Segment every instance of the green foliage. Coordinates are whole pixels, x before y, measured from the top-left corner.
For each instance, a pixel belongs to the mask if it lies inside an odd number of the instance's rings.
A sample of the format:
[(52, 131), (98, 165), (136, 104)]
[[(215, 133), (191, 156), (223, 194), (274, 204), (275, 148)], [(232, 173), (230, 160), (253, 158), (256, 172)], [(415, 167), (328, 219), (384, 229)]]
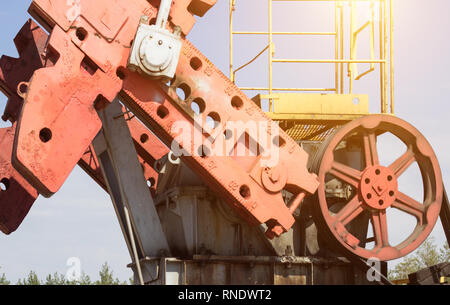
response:
[(65, 279), (64, 275), (61, 275), (56, 272), (53, 276), (51, 274), (46, 277), (45, 285), (65, 285), (69, 282)]
[(82, 273), (80, 279), (77, 284), (80, 285), (92, 285), (92, 283), (90, 277), (83, 272)]
[[(70, 281), (66, 279), (64, 275), (57, 273), (47, 275), (46, 280), (41, 281), (35, 271), (31, 271), (25, 279), (19, 279), (16, 285), (127, 285), (132, 284), (132, 279), (130, 279), (130, 283), (125, 282), (121, 282), (118, 278), (113, 278), (113, 271), (111, 271), (109, 265), (106, 263), (104, 263), (99, 273), (100, 279), (94, 282), (91, 281), (90, 277), (83, 272), (80, 277), (79, 281)], [(0, 275), (0, 285), (10, 285), (11, 283), (7, 279), (5, 274)]]
[(439, 250), (437, 246), (433, 237), (432, 237), (427, 240), (418, 248), (417, 252), (413, 254), (406, 257), (389, 272), (389, 278), (392, 280), (407, 279), (408, 275), (416, 272), (422, 269), (436, 265), (440, 263), (446, 262), (450, 262), (450, 251), (448, 245), (446, 244)]
[(101, 279), (97, 281), (96, 280), (95, 285), (119, 285), (121, 284), (118, 278), (114, 279), (113, 277), (113, 273), (107, 263), (105, 262), (102, 266), (102, 268), (99, 273), (100, 278)]
[(54, 273), (54, 275), (48, 275), (46, 279), (46, 285), (92, 285), (90, 278), (90, 277), (83, 272), (81, 275), (79, 280), (75, 280), (71, 281), (67, 280), (64, 275), (61, 275), (57, 273)]
[(6, 278), (6, 275), (3, 273), (0, 277), (0, 286), (5, 285), (10, 285), (10, 280), (9, 282)]
[(21, 280), (20, 278), (18, 282), (17, 285), (41, 285), (41, 283), (37, 275), (34, 271), (30, 271), (30, 272), (27, 277)]
[(57, 273), (54, 273), (54, 275), (47, 275), (45, 285), (92, 285), (92, 283), (89, 276), (87, 275), (83, 272), (81, 275), (79, 280), (75, 280), (71, 281), (67, 280), (64, 275), (61, 275)]
[(3, 285), (10, 285), (10, 281), (7, 280), (5, 274), (2, 274), (1, 278), (0, 276), (0, 286)]
[(444, 262), (450, 262), (450, 249), (448, 244), (444, 244), (443, 248), (441, 250), (440, 248), (440, 253), (441, 257)]

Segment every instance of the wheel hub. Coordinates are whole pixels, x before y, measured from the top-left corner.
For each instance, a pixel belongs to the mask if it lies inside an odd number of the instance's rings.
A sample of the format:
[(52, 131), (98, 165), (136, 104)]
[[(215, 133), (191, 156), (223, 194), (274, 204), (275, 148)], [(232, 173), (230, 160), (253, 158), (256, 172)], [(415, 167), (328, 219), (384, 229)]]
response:
[(360, 184), (360, 190), (363, 201), (366, 205), (373, 209), (380, 210), (386, 209), (394, 203), (398, 189), (398, 182), (396, 177), (393, 172), (389, 168), (382, 166), (370, 166), (363, 172)]

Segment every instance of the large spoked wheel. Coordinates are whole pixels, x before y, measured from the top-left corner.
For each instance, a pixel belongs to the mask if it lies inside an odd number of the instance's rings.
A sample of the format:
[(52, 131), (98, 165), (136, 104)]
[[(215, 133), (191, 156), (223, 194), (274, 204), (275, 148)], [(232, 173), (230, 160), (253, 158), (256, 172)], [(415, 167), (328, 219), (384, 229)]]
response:
[[(324, 142), (318, 152), (312, 164), (312, 170), (319, 175), (320, 186), (317, 193), (317, 202), (314, 207), (316, 220), (318, 227), (324, 234), (326, 240), (355, 255), (366, 259), (375, 258), (385, 261), (396, 259), (405, 256), (421, 245), (431, 232), (437, 221), (442, 203), (443, 189), (441, 173), (437, 159), (431, 146), (422, 134), (410, 124), (396, 117), (385, 115), (372, 115), (351, 122), (339, 129)], [(386, 213), (387, 209), (395, 209), (416, 217), (417, 223), (411, 234), (402, 242), (394, 246), (389, 243), (388, 225)], [(377, 137), (387, 132), (391, 133), (407, 146), (406, 152), (391, 164), (384, 165), (380, 164), (378, 150), (383, 148), (377, 146)], [(424, 202), (417, 201), (398, 189), (398, 178), (416, 161), (421, 173), (422, 185), (414, 185), (417, 189), (423, 186)], [(355, 137), (359, 139), (362, 156), (360, 170), (339, 161), (336, 157), (336, 151), (348, 140)], [(335, 200), (330, 197), (326, 184), (333, 179), (338, 181), (349, 188), (349, 196), (336, 208)], [(373, 237), (363, 240), (358, 235), (351, 227), (353, 221), (363, 214), (372, 224)], [(367, 249), (365, 245), (370, 238), (374, 243), (374, 248)]]

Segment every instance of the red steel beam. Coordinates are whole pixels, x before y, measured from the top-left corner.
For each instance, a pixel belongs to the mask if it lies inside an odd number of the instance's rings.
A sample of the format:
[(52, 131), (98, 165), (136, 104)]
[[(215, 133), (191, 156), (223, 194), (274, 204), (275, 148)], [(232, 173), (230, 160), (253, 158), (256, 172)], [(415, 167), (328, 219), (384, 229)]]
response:
[[(0, 89), (8, 98), (2, 119), (13, 123), (13, 127), (0, 129), (0, 140), (2, 148), (0, 152), (0, 182), (3, 189), (0, 192), (0, 230), (6, 234), (14, 232), (20, 225), (38, 196), (38, 192), (14, 169), (11, 163), (11, 159), (17, 120), (23, 105), (23, 98), (18, 94), (17, 89), (20, 83), (29, 81), (35, 70), (52, 65), (52, 62), (45, 60), (45, 53), (48, 36), (36, 23), (29, 19), (14, 39), (20, 58), (14, 58), (7, 56), (2, 56), (0, 60)], [(145, 178), (152, 183), (150, 190), (155, 196), (158, 174), (153, 168), (155, 162), (170, 151), (147, 129), (134, 118), (127, 120), (143, 169)], [(107, 189), (96, 155), (91, 145), (87, 149), (77, 164), (106, 191)]]
[[(201, 133), (194, 123), (189, 105), (195, 100), (204, 102), (204, 117), (213, 114), (222, 123), (217, 129), (223, 134), (226, 121), (256, 122), (271, 123), (270, 119), (205, 57), (185, 39), (175, 81), (170, 89), (163, 85), (126, 70), (131, 44), (142, 15), (147, 15), (150, 20), (156, 16), (157, 9), (144, 0), (124, 1), (114, 0), (80, 1), (80, 16), (71, 22), (65, 13), (67, 5), (65, 0), (54, 1), (34, 0), (30, 10), (51, 33), (47, 48), (47, 59), (56, 63), (53, 67), (37, 70), (28, 85), (25, 105), (21, 114), (13, 155), (13, 163), (16, 169), (45, 196), (50, 196), (58, 190), (101, 127), (96, 111), (115, 98), (119, 93), (128, 107), (169, 147), (177, 137), (172, 130), (174, 122), (183, 122), (193, 127), (193, 133), (205, 140), (209, 137)], [(317, 177), (307, 171), (307, 153), (277, 127), (266, 131), (266, 136), (272, 138), (272, 133), (279, 136), (279, 161), (273, 169), (264, 168), (260, 156), (239, 160), (226, 156), (195, 156), (199, 147), (182, 146), (189, 156), (184, 157), (185, 162), (201, 176), (207, 184), (221, 194), (238, 213), (251, 224), (267, 223), (269, 227), (268, 237), (278, 236), (292, 227), (294, 219), (280, 192), (284, 189), (289, 190), (297, 198), (314, 193), (318, 186)], [(188, 97), (184, 102), (175, 96), (175, 90), (179, 85), (189, 89)]]

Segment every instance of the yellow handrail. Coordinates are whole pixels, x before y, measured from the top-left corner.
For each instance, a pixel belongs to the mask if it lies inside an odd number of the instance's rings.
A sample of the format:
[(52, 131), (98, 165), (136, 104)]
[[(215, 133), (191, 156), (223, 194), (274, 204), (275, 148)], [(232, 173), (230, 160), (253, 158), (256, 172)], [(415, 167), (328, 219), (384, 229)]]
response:
[[(233, 16), (236, 9), (236, 0), (230, 0), (230, 24), (229, 28), (230, 40), (230, 79), (236, 83), (236, 72), (240, 71), (254, 62), (267, 48), (269, 52), (268, 67), (268, 87), (241, 87), (242, 90), (262, 91), (267, 92), (269, 97), (276, 91), (290, 91), (294, 92), (313, 91), (328, 93), (333, 92), (337, 94), (353, 93), (354, 82), (375, 71), (378, 64), (380, 71), (380, 84), (381, 113), (394, 113), (394, 91), (393, 24), (393, 0), (268, 0), (268, 31), (236, 31), (233, 27)], [(335, 27), (334, 31), (317, 32), (313, 31), (306, 32), (298, 31), (273, 31), (273, 2), (334, 2)], [(323, 87), (313, 88), (291, 88), (275, 87), (273, 81), (274, 64), (282, 63), (335, 64), (334, 79), (334, 88)], [(335, 43), (334, 59), (303, 59), (275, 58), (273, 37), (278, 35), (289, 36), (315, 36), (334, 37)], [(268, 37), (268, 46), (251, 60), (238, 68), (234, 70), (233, 39), (234, 35), (263, 35)], [(357, 59), (356, 52), (358, 45), (358, 35), (368, 27), (370, 31), (370, 59)], [(370, 3), (369, 20), (356, 29), (357, 9), (358, 3)], [(350, 9), (350, 33), (346, 36), (350, 38), (349, 55), (348, 60), (344, 54), (345, 48), (345, 18), (346, 4)], [(377, 46), (375, 42), (375, 12), (377, 8), (375, 2), (379, 2), (378, 13), (379, 40)], [(348, 92), (345, 91), (344, 64), (348, 64)], [(367, 70), (358, 75), (357, 64), (371, 64)], [(273, 99), (269, 98), (269, 112), (272, 108)], [(379, 59), (375, 57), (377, 47), (379, 48)], [(388, 91), (390, 91), (390, 95), (388, 99)]]

